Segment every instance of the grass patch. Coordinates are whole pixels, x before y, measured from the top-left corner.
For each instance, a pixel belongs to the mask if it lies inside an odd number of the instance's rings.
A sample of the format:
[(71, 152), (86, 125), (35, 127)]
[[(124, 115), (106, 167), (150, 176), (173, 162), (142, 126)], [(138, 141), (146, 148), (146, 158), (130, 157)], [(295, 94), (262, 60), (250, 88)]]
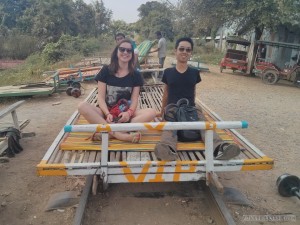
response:
[(62, 60), (52, 64), (43, 60), (43, 54), (34, 54), (28, 57), (23, 64), (21, 64), (14, 68), (4, 70), (0, 70), (0, 86), (18, 85), (21, 84), (41, 82), (46, 78), (45, 74), (52, 74), (46, 71), (55, 71), (60, 68), (68, 68), (72, 67), (82, 59), (88, 57), (98, 55), (102, 52), (111, 52), (113, 48), (114, 41), (106, 37), (103, 37), (98, 39), (93, 38), (85, 41), (81, 47), (80, 51), (76, 51), (76, 49), (62, 49), (62, 51), (68, 51), (73, 53), (70, 54)]
[(219, 64), (224, 55), (224, 53), (220, 52), (210, 52), (212, 53), (202, 54), (198, 55), (198, 54), (193, 57), (194, 60), (202, 62), (206, 64), (216, 65), (220, 65)]
[(28, 83), (34, 83), (43, 81), (45, 79), (45, 75), (43, 75), (45, 71), (54, 71), (59, 68), (65, 67), (69, 67), (73, 64), (79, 61), (83, 57), (79, 55), (75, 55), (63, 61), (50, 65), (43, 63), (39, 54), (34, 54), (36, 55), (32, 55), (26, 59), (25, 63), (18, 65), (17, 67), (0, 71), (0, 86), (17, 85)]
[(221, 52), (219, 49), (215, 48), (213, 44), (209, 43), (207, 43), (207, 44), (199, 46), (195, 46), (195, 48), (193, 54), (193, 60), (202, 62), (203, 63), (214, 65), (219, 65), (219, 64), (221, 60), (224, 56), (224, 52)]

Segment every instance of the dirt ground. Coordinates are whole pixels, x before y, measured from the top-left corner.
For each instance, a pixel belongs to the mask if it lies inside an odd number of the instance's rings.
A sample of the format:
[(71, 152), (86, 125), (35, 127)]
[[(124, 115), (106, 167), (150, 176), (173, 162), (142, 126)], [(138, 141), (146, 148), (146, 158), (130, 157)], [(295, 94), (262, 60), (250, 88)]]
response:
[[(227, 204), (237, 224), (299, 224), (300, 218), (300, 201), (294, 197), (290, 198), (284, 198), (278, 195), (275, 183), (278, 176), (284, 173), (288, 173), (300, 176), (299, 151), (298, 141), (300, 134), (299, 126), (300, 110), (300, 89), (281, 81), (277, 85), (270, 86), (263, 84), (259, 78), (246, 76), (239, 73), (226, 70), (221, 74), (216, 66), (209, 66), (211, 73), (202, 73), (202, 81), (198, 87), (198, 94), (201, 100), (224, 120), (247, 120), (250, 128), (238, 131), (268, 156), (275, 159), (274, 169), (267, 171), (233, 172), (219, 174), (221, 182), (227, 187), (235, 188), (245, 195), (251, 203), (251, 207)], [(78, 186), (77, 177), (40, 177), (36, 175), (36, 167), (53, 141), (68, 119), (76, 109), (78, 103), (85, 98), (96, 84), (84, 82), (85, 94), (77, 99), (62, 93), (47, 97), (37, 97), (26, 99), (26, 103), (17, 110), (19, 120), (31, 119), (30, 123), (23, 132), (35, 132), (37, 136), (25, 138), (20, 141), (25, 150), (7, 163), (0, 165), (0, 225), (15, 225), (34, 224), (39, 225), (72, 224), (75, 210), (74, 208), (44, 212), (45, 207), (51, 195), (65, 190), (77, 190)], [(135, 185), (123, 184), (111, 185), (106, 193), (100, 193), (90, 198), (87, 208), (84, 224), (103, 225), (121, 224), (125, 225), (170, 224), (216, 224), (213, 217), (208, 210), (201, 190), (195, 182), (188, 183), (142, 184)], [(247, 222), (243, 218), (248, 215), (278, 215), (291, 214), (296, 217), (296, 221), (280, 222)], [(0, 109), (16, 101), (15, 99), (0, 104)], [(145, 193), (163, 193), (160, 195), (148, 197)], [(10, 117), (5, 117), (0, 122), (8, 122)]]

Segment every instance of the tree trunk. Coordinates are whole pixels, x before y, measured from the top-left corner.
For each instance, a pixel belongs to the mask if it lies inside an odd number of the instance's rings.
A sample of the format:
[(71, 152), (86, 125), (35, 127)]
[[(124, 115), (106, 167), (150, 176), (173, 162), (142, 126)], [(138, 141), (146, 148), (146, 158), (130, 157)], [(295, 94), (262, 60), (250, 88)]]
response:
[(263, 28), (256, 27), (255, 30), (255, 36), (254, 40), (251, 41), (251, 44), (249, 48), (248, 55), (248, 61), (247, 70), (247, 74), (253, 75), (252, 70), (253, 70), (256, 57), (256, 53), (257, 53), (258, 46), (255, 42), (261, 38), (263, 32)]

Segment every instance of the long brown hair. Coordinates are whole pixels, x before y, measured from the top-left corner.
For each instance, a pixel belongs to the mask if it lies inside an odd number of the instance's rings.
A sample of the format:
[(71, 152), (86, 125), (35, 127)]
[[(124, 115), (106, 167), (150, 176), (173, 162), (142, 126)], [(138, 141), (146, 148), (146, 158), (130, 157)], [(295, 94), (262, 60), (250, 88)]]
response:
[(118, 57), (117, 52), (118, 54), (118, 49), (122, 43), (129, 43), (131, 45), (132, 51), (131, 53), (132, 57), (128, 63), (128, 68), (130, 76), (131, 75), (133, 75), (134, 71), (134, 51), (133, 46), (130, 40), (129, 39), (125, 39), (116, 45), (116, 46), (111, 55), (111, 61), (109, 66), (109, 70), (112, 75), (115, 75), (117, 72), (119, 68)]

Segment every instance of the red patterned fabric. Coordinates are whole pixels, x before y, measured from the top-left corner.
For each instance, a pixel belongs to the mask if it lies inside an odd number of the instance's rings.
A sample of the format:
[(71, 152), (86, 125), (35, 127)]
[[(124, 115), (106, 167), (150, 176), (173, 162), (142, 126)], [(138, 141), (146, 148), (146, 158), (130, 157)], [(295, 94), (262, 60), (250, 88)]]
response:
[(109, 111), (112, 116), (113, 114), (113, 118), (115, 119), (118, 118), (119, 114), (122, 112), (124, 112), (128, 110), (129, 108), (129, 104), (127, 100), (125, 99), (120, 99), (117, 103), (117, 104), (110, 108)]

